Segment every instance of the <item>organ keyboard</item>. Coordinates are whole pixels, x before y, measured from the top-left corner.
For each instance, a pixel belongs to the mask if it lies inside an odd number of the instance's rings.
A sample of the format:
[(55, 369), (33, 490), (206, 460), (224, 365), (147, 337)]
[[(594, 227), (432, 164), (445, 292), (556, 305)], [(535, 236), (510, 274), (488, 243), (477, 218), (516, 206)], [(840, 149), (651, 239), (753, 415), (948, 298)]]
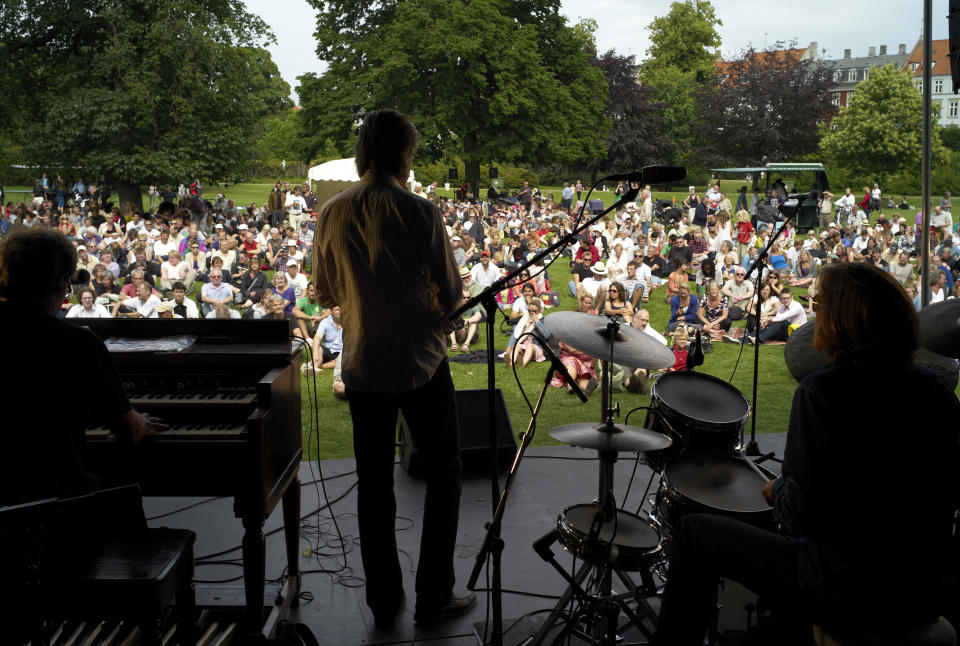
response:
[[(107, 428), (94, 428), (86, 430), (88, 468), (120, 482), (137, 482), (146, 496), (234, 496), (234, 511), (245, 527), (242, 543), (247, 629), (271, 637), (276, 623), (294, 601), (299, 590), (298, 547), (300, 487), (297, 475), (302, 454), (299, 346), (291, 343), (287, 321), (253, 320), (68, 319), (72, 323), (87, 327), (104, 340), (113, 337), (144, 340), (185, 335), (197, 336), (195, 343), (182, 350), (139, 352), (133, 347), (111, 352), (132, 405), (140, 411), (162, 418), (170, 428), (150, 435), (132, 447), (115, 442)], [(282, 500), (289, 576), (279, 606), (275, 606), (264, 623), (265, 544), (263, 522)]]

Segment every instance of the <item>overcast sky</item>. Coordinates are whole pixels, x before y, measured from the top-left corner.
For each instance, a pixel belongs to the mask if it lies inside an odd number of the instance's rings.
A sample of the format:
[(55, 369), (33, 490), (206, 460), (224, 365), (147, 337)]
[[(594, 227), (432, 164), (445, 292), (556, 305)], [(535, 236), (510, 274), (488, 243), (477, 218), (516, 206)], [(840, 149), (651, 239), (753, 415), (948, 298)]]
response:
[[(908, 53), (921, 36), (923, 0), (809, 0), (791, 3), (779, 2), (761, 4), (754, 0), (714, 0), (713, 4), (723, 25), (719, 29), (722, 53), (728, 58), (750, 45), (761, 48), (778, 40), (787, 41), (796, 39), (802, 48), (815, 40), (829, 59), (842, 57), (844, 49), (851, 48), (853, 56), (866, 56), (870, 46), (887, 45), (889, 53), (895, 53), (900, 42), (906, 44)], [(596, 38), (601, 53), (611, 48), (624, 55), (634, 54), (639, 62), (644, 57), (649, 44), (647, 26), (653, 18), (669, 11), (670, 3), (666, 0), (561, 0), (561, 11), (573, 24), (583, 17), (592, 17), (599, 23)], [(322, 73), (325, 65), (316, 58), (313, 36), (315, 13), (305, 0), (245, 0), (248, 9), (262, 17), (274, 30), (279, 43), (269, 48), (283, 78), (295, 89), (297, 76), (309, 72)], [(948, 0), (933, 0), (933, 39), (942, 39), (948, 36), (947, 20)]]

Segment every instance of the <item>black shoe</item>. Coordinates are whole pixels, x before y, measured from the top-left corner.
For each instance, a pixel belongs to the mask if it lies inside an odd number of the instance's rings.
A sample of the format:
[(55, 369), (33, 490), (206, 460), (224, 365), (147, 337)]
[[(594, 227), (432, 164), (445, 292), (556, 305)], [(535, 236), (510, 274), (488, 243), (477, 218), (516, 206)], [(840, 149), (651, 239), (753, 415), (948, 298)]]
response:
[(449, 601), (435, 610), (429, 611), (417, 611), (414, 616), (415, 623), (419, 625), (425, 625), (443, 621), (464, 614), (476, 605), (476, 596), (472, 593), (468, 592), (462, 596), (452, 595)]
[(393, 628), (395, 624), (396, 617), (404, 603), (405, 597), (405, 593), (401, 593), (400, 599), (392, 609), (383, 611), (374, 611), (374, 625), (379, 630), (389, 630)]

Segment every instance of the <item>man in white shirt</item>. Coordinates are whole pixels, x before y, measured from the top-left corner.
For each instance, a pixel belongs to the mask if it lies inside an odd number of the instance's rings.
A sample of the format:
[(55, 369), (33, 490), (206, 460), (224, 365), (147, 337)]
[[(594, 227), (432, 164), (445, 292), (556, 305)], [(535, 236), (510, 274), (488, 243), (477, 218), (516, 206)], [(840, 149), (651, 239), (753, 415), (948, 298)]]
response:
[(869, 239), (869, 230), (866, 228), (862, 228), (859, 235), (852, 243), (853, 250), (859, 254), (862, 254), (868, 243)]
[(306, 276), (299, 272), (299, 264), (296, 259), (291, 258), (286, 262), (287, 279), (288, 285), (294, 288), (295, 298), (298, 300), (304, 296), (309, 282)]
[(299, 220), (303, 217), (303, 213), (307, 208), (305, 199), (301, 196), (300, 187), (296, 186), (287, 196), (284, 207), (287, 212), (290, 225), (296, 230), (299, 228)]
[(788, 286), (781, 289), (780, 303), (774, 316), (765, 326), (762, 321), (759, 339), (762, 344), (771, 341), (786, 341), (788, 337), (788, 328), (792, 325), (803, 325), (806, 321), (806, 314), (802, 306), (793, 300), (792, 290)]
[(653, 214), (652, 194), (650, 190), (646, 188), (641, 192), (641, 199), (642, 199), (639, 216), (641, 232), (644, 237), (648, 237)]
[[(116, 302), (113, 306), (112, 317), (131, 318), (158, 318), (156, 307), (161, 304), (160, 298), (152, 293), (152, 288), (146, 281), (142, 281), (137, 286), (137, 297)], [(133, 312), (119, 312), (121, 306), (128, 308), (132, 308)]]
[(933, 213), (930, 218), (930, 226), (940, 232), (942, 236), (948, 234), (952, 229), (952, 217), (951, 213), (943, 210), (940, 206), (936, 206)]
[(852, 207), (856, 204), (856, 200), (854, 196), (853, 196), (849, 187), (845, 188), (845, 194), (835, 202), (835, 206), (843, 207), (847, 208)]
[(201, 298), (203, 303), (202, 312), (205, 317), (215, 309), (217, 305), (224, 304), (228, 306), (233, 302), (234, 292), (234, 288), (229, 284), (222, 282), (222, 270), (214, 267), (209, 273), (210, 282), (203, 285), (201, 292)]
[(591, 267), (592, 275), (588, 278), (581, 281), (578, 289), (577, 298), (579, 299), (583, 292), (593, 297), (595, 306), (598, 312), (601, 311), (609, 287), (608, 270), (603, 262), (598, 261)]
[(740, 267), (734, 270), (734, 278), (728, 279), (721, 289), (721, 293), (728, 298), (728, 307), (737, 306), (744, 312), (748, 311), (751, 299), (754, 295), (754, 287), (752, 282), (745, 280), (746, 274), (746, 269)]
[(199, 318), (199, 310), (195, 301), (190, 298), (186, 298), (186, 286), (181, 282), (175, 282), (173, 285), (173, 300), (169, 301), (173, 306), (172, 311), (177, 317), (184, 318), (195, 319)]
[(649, 300), (649, 294), (651, 287), (651, 272), (649, 267), (640, 260), (633, 259), (629, 261), (626, 266), (626, 276), (620, 281), (627, 292), (627, 297), (630, 301), (635, 309), (642, 297), (644, 303)]
[(501, 270), (490, 262), (490, 253), (485, 250), (480, 253), (480, 262), (472, 267), (471, 274), (474, 282), (484, 288), (488, 287), (501, 277)]
[[(631, 326), (637, 329), (655, 339), (662, 344), (667, 345), (667, 340), (650, 325), (650, 314), (648, 310), (644, 309), (640, 309), (635, 313)], [(635, 369), (632, 373), (628, 373), (626, 378), (623, 382), (623, 388), (633, 393), (640, 393), (644, 394), (648, 392), (647, 385), (649, 375), (647, 369)]]
[(163, 260), (166, 261), (171, 250), (178, 249), (179, 246), (177, 241), (172, 240), (168, 229), (164, 229), (160, 231), (159, 238), (153, 245), (154, 252), (154, 256)]

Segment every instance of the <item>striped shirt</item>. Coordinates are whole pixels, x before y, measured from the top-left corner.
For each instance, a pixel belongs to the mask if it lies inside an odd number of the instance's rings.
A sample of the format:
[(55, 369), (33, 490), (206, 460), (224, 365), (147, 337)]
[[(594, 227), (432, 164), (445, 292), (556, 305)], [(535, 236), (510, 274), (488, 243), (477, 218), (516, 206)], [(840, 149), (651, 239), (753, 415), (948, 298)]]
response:
[(396, 393), (422, 386), (431, 379), (446, 355), (443, 331), (447, 323), (447, 314), (462, 302), (462, 284), (438, 209), (432, 203), (408, 192), (390, 175), (367, 172), (356, 185), (330, 199), (320, 210), (314, 242), (315, 282), (318, 300), (325, 306), (340, 305), (343, 332), (342, 373), (345, 386), (355, 390)]

